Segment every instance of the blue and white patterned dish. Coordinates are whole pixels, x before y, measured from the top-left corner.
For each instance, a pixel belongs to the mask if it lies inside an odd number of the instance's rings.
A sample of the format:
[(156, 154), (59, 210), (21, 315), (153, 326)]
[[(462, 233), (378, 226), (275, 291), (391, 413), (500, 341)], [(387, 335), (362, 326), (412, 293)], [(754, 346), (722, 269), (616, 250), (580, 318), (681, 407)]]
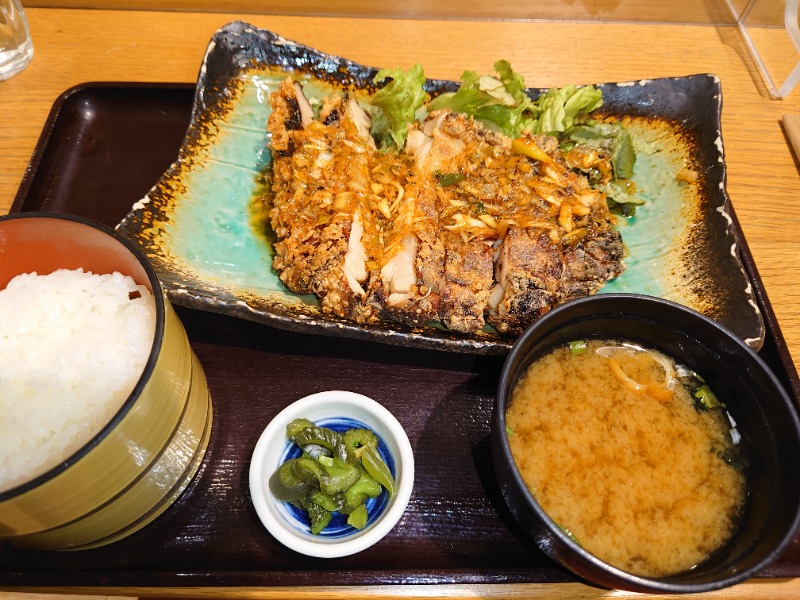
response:
[[(301, 399), (283, 409), (267, 426), (255, 446), (249, 473), (250, 492), (255, 510), (268, 532), (283, 545), (302, 554), (323, 558), (347, 556), (364, 550), (376, 543), (391, 531), (403, 514), (410, 499), (414, 480), (414, 459), (410, 442), (402, 426), (388, 410), (377, 402), (365, 396), (350, 391), (324, 391)], [(356, 529), (346, 523), (346, 517), (335, 512), (329, 525), (318, 535), (312, 535), (307, 514), (290, 503), (277, 499), (270, 489), (270, 478), (286, 460), (300, 455), (300, 449), (287, 439), (286, 426), (296, 418), (309, 419), (318, 425), (341, 431), (351, 428), (368, 428), (380, 437), (379, 452), (395, 478), (395, 493), (390, 497), (385, 490), (377, 497), (367, 502), (368, 516), (367, 526), (361, 530)]]

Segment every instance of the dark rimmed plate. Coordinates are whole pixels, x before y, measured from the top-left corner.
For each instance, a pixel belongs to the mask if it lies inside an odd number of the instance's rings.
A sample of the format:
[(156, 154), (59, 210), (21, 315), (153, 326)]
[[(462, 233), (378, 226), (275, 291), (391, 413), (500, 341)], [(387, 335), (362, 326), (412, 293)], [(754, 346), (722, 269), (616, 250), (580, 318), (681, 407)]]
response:
[[(489, 330), (473, 335), (461, 335), (435, 327), (414, 329), (386, 322), (361, 326), (323, 313), (315, 298), (289, 293), (271, 268), (272, 247), (252, 218), (250, 204), (263, 190), (263, 179), (270, 161), (265, 123), (270, 111), (266, 96), (288, 75), (302, 82), (311, 97), (344, 88), (362, 97), (374, 92), (374, 69), (323, 53), (237, 21), (220, 28), (209, 45), (198, 82), (190, 127), (176, 161), (119, 226), (119, 232), (143, 246), (175, 304), (247, 319), (290, 330), (391, 343), (406, 346), (499, 355), (507, 352), (514, 340)], [(739, 245), (725, 188), (725, 168), (720, 128), (721, 93), (719, 80), (710, 74), (685, 77), (600, 85), (605, 99), (604, 111), (625, 121), (640, 150), (635, 179), (648, 203), (632, 219), (620, 220), (620, 229), (630, 253), (624, 274), (604, 288), (603, 292), (627, 292), (654, 295), (685, 304), (725, 324), (755, 349), (763, 344), (764, 324), (739, 257)], [(426, 88), (432, 93), (455, 88), (451, 81), (429, 80)], [(686, 181), (679, 173), (696, 173), (697, 181)]]

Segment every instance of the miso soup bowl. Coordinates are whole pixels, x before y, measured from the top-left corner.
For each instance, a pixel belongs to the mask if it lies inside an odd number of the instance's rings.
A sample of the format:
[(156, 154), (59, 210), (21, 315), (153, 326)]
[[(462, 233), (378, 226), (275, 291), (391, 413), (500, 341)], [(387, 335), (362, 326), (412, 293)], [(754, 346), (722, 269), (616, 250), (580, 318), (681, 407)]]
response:
[(181, 495), (201, 465), (210, 435), (212, 419), (211, 401), (204, 373), (189, 344), (186, 333), (155, 274), (141, 251), (106, 227), (81, 218), (59, 214), (24, 213), (0, 217), (0, 291), (18, 274), (35, 272), (42, 276), (59, 269), (81, 269), (97, 274), (121, 273), (132, 277), (137, 284), (146, 286), (154, 295), (156, 311), (155, 336), (147, 362), (137, 383), (116, 414), (86, 444), (44, 473), (37, 474), (0, 493), (0, 537), (22, 546), (43, 549), (84, 549), (111, 543), (135, 532), (157, 518)]
[[(762, 359), (737, 337), (709, 318), (677, 304), (653, 297), (621, 294), (602, 294), (566, 303), (534, 323), (516, 342), (505, 362), (498, 387), (491, 432), (493, 461), (501, 492), (522, 533), (533, 539), (544, 553), (580, 577), (601, 586), (631, 591), (673, 594), (702, 592), (723, 588), (749, 579), (769, 564), (787, 547), (796, 531), (800, 512), (800, 481), (795, 470), (800, 452), (800, 429), (795, 405)], [(593, 556), (572, 539), (545, 513), (525, 484), (511, 454), (506, 429), (506, 411), (514, 387), (534, 359), (556, 345), (589, 338), (628, 340), (663, 352), (701, 375), (725, 402), (737, 424), (748, 459), (746, 505), (737, 530), (727, 544), (691, 570), (668, 577), (651, 578), (630, 574)]]

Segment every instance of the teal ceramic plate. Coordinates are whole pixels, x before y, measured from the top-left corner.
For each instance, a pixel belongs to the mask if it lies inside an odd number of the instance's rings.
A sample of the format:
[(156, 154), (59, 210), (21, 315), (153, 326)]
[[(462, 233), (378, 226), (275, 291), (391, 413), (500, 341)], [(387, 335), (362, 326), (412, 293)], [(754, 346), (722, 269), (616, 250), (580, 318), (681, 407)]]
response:
[[(254, 203), (263, 191), (270, 164), (266, 126), (270, 109), (266, 97), (288, 73), (302, 82), (308, 95), (320, 95), (338, 87), (363, 96), (372, 93), (375, 69), (320, 52), (241, 22), (234, 22), (216, 32), (207, 50), (196, 90), (191, 122), (177, 159), (145, 198), (134, 205), (117, 230), (143, 247), (174, 303), (305, 333), (342, 336), (408, 346), (485, 354), (506, 354), (514, 340), (489, 330), (473, 335), (462, 335), (436, 327), (414, 329), (391, 323), (361, 326), (322, 313), (315, 298), (289, 293), (271, 268), (272, 247)], [(713, 74), (602, 85), (605, 112), (625, 121), (641, 150), (634, 178), (646, 201), (633, 218), (618, 223), (629, 253), (624, 274), (607, 285), (602, 292), (624, 292), (654, 295), (689, 306), (724, 324), (755, 349), (763, 343), (764, 325), (750, 283), (739, 258), (739, 236), (725, 188), (725, 166), (720, 126), (721, 94), (719, 80)], [(431, 93), (454, 89), (454, 82), (430, 80), (426, 86)]]

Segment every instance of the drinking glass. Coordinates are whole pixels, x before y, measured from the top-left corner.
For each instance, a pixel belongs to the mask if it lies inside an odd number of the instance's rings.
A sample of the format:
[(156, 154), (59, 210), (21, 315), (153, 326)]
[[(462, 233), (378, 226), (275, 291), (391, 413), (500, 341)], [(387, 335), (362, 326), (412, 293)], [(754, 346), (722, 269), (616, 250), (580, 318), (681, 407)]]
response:
[(33, 47), (28, 24), (23, 9), (19, 0), (0, 0), (0, 80), (8, 79), (26, 68), (33, 56)]

